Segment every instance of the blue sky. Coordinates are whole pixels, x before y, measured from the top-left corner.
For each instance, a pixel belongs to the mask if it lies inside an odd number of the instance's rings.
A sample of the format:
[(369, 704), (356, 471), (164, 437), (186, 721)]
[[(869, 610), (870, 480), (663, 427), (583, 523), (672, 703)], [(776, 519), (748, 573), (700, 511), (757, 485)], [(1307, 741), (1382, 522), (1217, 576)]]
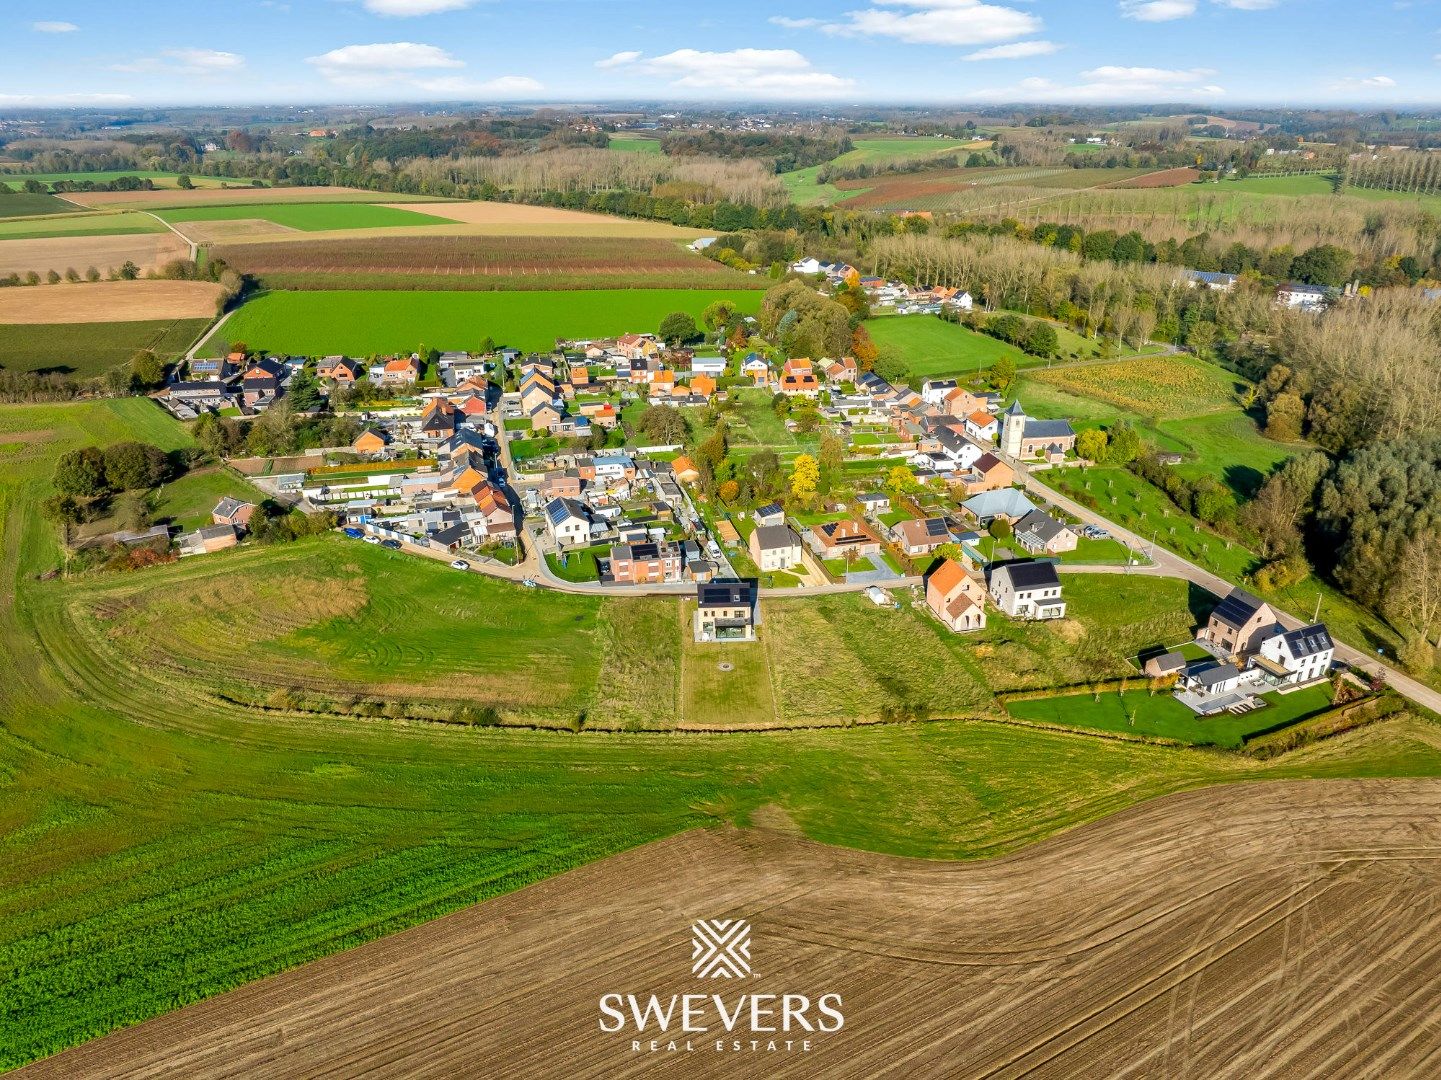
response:
[(779, 100), (887, 102), (1186, 102), (1226, 104), (1441, 104), (1441, 0), (1083, 0), (733, 0), (723, 6), (673, 0), (86, 0), (7, 0), (0, 8), (0, 108), (44, 104), (144, 104), (489, 100), (592, 101), (612, 99)]

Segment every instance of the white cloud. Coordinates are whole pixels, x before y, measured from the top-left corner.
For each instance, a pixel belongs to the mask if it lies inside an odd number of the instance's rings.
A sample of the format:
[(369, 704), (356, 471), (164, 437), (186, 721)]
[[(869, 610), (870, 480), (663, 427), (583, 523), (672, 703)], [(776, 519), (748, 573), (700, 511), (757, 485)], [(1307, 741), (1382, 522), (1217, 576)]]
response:
[(472, 5), (477, 0), (361, 0), (364, 9), (374, 14), (392, 17), (413, 17), (463, 9)]
[(661, 56), (647, 58), (636, 52), (622, 52), (596, 64), (603, 68), (627, 66), (637, 73), (667, 80), (672, 88), (726, 92), (758, 96), (816, 97), (848, 92), (855, 85), (853, 80), (813, 69), (809, 60), (794, 50), (737, 49), (726, 52), (712, 52), (689, 49), (681, 49)]
[(1210, 69), (1169, 69), (1107, 65), (1080, 72), (1076, 83), (1065, 84), (1042, 78), (1028, 78), (1013, 86), (990, 88), (970, 95), (978, 99), (1001, 101), (1123, 102), (1183, 99), (1190, 100), (1215, 97), (1225, 93), (1223, 88), (1207, 81), (1215, 72)]
[(1236, 10), (1249, 11), (1267, 10), (1276, 6), (1280, 0), (1211, 0), (1215, 4)]
[(909, 7), (923, 9), (907, 13), (875, 7), (846, 13), (847, 23), (825, 23), (821, 28), (827, 33), (843, 36), (872, 36), (891, 37), (906, 43), (940, 45), (981, 45), (1013, 39), (1037, 32), (1044, 25), (1038, 16), (1011, 8), (978, 0), (875, 0), (886, 8)]
[(38, 21), (31, 24), (31, 29), (36, 32), (45, 33), (66, 33), (78, 31), (79, 27), (74, 23), (63, 21)]
[(773, 16), (768, 19), (769, 23), (789, 29), (806, 29), (822, 26), (823, 20), (818, 18), (794, 18), (783, 16)]
[(176, 74), (191, 76), (212, 76), (236, 73), (245, 67), (245, 58), (240, 54), (218, 50), (189, 47), (166, 49), (156, 56), (144, 57), (127, 63), (111, 65), (112, 70), (128, 73), (153, 73)]
[(621, 67), (631, 64), (640, 59), (643, 54), (639, 49), (614, 53), (611, 57), (595, 62), (595, 67), (605, 69)]
[(989, 47), (968, 54), (961, 58), (966, 61), (978, 61), (1004, 59), (1015, 59), (1052, 54), (1058, 51), (1060, 46), (1050, 41), (1034, 40)]
[(1394, 79), (1385, 75), (1378, 74), (1364, 77), (1347, 77), (1336, 80), (1331, 83), (1331, 88), (1338, 90), (1358, 90), (1391, 88), (1397, 85)]
[(1164, 22), (1189, 17), (1195, 14), (1197, 6), (1196, 0), (1121, 0), (1120, 7), (1123, 17), (1148, 22)]
[(331, 81), (355, 84), (372, 84), (379, 81), (394, 81), (416, 71), (463, 67), (464, 63), (437, 46), (407, 42), (344, 46), (306, 60)]

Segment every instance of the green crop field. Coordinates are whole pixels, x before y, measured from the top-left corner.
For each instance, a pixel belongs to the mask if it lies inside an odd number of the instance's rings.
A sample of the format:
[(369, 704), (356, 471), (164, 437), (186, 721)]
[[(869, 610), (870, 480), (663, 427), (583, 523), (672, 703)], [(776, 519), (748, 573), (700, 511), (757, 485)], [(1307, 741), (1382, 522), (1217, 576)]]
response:
[(1174, 355), (1161, 355), (1105, 362), (1061, 366), (1028, 372), (1027, 381), (1046, 383), (1078, 396), (1093, 398), (1137, 414), (1167, 418), (1198, 415), (1237, 407), (1237, 396), (1248, 384), (1215, 365), (1189, 357)]
[(680, 309), (698, 317), (707, 305), (721, 299), (731, 300), (741, 312), (757, 312), (763, 293), (749, 290), (602, 290), (539, 292), (402, 292), (378, 291), (274, 292), (246, 303), (206, 345), (209, 356), (221, 347), (220, 339), (243, 341), (251, 347), (318, 356), (333, 353), (362, 356), (424, 345), (444, 350), (474, 348), (485, 338), (524, 350), (552, 349), (556, 337), (597, 337), (633, 331), (654, 331), (666, 314)]
[(880, 317), (869, 320), (865, 325), (879, 347), (897, 349), (913, 374), (923, 377), (973, 375), (1007, 357), (1020, 366), (1037, 362), (1015, 346), (957, 324), (945, 322), (936, 316), (914, 315)]
[[(15, 1066), (105, 1032), (683, 829), (721, 822), (747, 825), (756, 810), (778, 808), (813, 840), (934, 859), (994, 856), (1152, 796), (1219, 782), (1316, 776), (1441, 776), (1433, 731), (1401, 719), (1263, 764), (1211, 751), (1162, 748), (967, 721), (781, 733), (600, 736), (397, 722), (381, 707), (342, 717), (297, 711), (304, 680), (287, 680), (266, 709), (246, 708), (213, 691), (234, 657), (282, 658), (307, 637), (350, 672), (393, 670), (431, 685), (488, 679), (513, 693), (542, 683), (566, 693), (581, 670), (611, 669), (599, 708), (640, 708), (662, 669), (675, 687), (678, 654), (622, 646), (655, 640), (663, 623), (679, 631), (676, 602), (535, 594), (339, 539), (221, 554), (126, 575), (43, 580), (62, 561), (55, 531), (37, 512), (61, 450), (134, 438), (172, 449), (189, 445), (187, 433), (147, 400), (127, 399), (0, 408), (0, 664), (0, 966), (9, 976), (0, 1004), (0, 1068)], [(811, 615), (798, 600), (779, 616), (797, 628), (820, 621), (824, 644), (846, 646), (839, 673), (858, 656), (946, 699), (930, 665), (1025, 682), (1073, 669), (1085, 659), (1047, 629), (1005, 624), (982, 640), (943, 635), (924, 618), (832, 596)], [(1129, 594), (1078, 586), (1075, 594), (1087, 640), (1129, 643), (1151, 634), (1131, 609), (1165, 633), (1177, 596)], [(119, 635), (74, 632), (100, 605), (113, 621), (151, 622), (156, 653)], [(220, 658), (199, 672), (172, 667), (170, 648), (210, 649)], [(814, 684), (828, 675), (800, 642), (800, 675)], [(315, 581), (360, 583), (362, 600), (315, 588)], [(875, 636), (891, 617), (918, 652)], [(189, 611), (166, 594), (171, 583), (201, 601)], [(1027, 640), (1052, 643), (1019, 668)], [(172, 629), (156, 622), (160, 608), (181, 619)], [(303, 589), (283, 589), (290, 570)]]
[(658, 154), (663, 152), (659, 138), (634, 135), (618, 136), (612, 135), (609, 140), (608, 148), (616, 151)]
[(216, 206), (191, 206), (156, 211), (158, 217), (172, 223), (256, 219), (269, 221), (282, 226), (303, 231), (325, 231), (347, 229), (455, 224), (451, 219), (390, 207), (358, 202), (327, 203), (307, 202), (303, 203), (251, 203)]
[[(138, 213), (98, 214), (76, 214), (55, 217), (36, 217), (14, 220), (0, 220), (0, 240), (14, 240), (87, 235), (118, 235), (151, 233), (165, 231), (165, 226), (150, 215)], [(5, 206), (0, 201), (0, 211)]]
[(152, 349), (163, 356), (172, 357), (184, 351), (208, 325), (209, 320), (171, 320), (101, 323), (34, 324), (0, 324), (0, 366), (17, 371), (56, 371), (83, 377), (98, 375), (127, 361), (139, 350)]
[(12, 191), (4, 182), (0, 180), (0, 219), (19, 217), (27, 217), (79, 212), (82, 208), (48, 194), (33, 194), (20, 191)]
[[(20, 190), (28, 179), (48, 184), (68, 181), (78, 183), (88, 182), (99, 183), (108, 183), (123, 177), (132, 177), (152, 180), (157, 187), (175, 188), (179, 173), (150, 170), (113, 170), (66, 173), (0, 173), (0, 184), (5, 184), (14, 190)], [(248, 181), (231, 178), (192, 175), (191, 179), (195, 187), (202, 188), (229, 186), (251, 186)]]

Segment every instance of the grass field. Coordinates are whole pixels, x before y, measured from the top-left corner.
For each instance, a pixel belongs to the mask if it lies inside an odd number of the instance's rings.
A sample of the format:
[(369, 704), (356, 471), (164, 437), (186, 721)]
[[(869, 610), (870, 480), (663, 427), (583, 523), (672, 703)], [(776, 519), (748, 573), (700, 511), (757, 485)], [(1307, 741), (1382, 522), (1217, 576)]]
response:
[(1247, 384), (1217, 366), (1184, 356), (1164, 355), (1105, 363), (1083, 364), (1034, 370), (1027, 374), (1028, 381), (1050, 384), (1073, 394), (1106, 402), (1138, 415), (1165, 418), (1197, 415), (1237, 407), (1237, 395)]
[(249, 220), (254, 219), (268, 221), (286, 228), (309, 232), (362, 228), (405, 227), (454, 223), (452, 219), (384, 206), (358, 202), (332, 203), (297, 203), (251, 204), (216, 206), (199, 206), (157, 210), (156, 215), (166, 221), (178, 225), (188, 222)]
[(168, 358), (180, 354), (202, 332), (210, 320), (181, 319), (134, 322), (0, 325), (0, 364), (11, 370), (32, 371), (56, 371), (83, 377), (98, 375), (129, 360), (140, 349), (152, 349)]
[[(34, 180), (48, 184), (67, 181), (78, 183), (88, 182), (107, 183), (123, 177), (132, 177), (152, 180), (157, 187), (175, 188), (179, 173), (150, 170), (113, 170), (66, 173), (0, 173), (0, 182), (17, 191), (21, 189), (27, 180)], [(226, 178), (192, 175), (191, 179), (196, 188), (218, 188), (223, 185), (240, 186), (250, 186), (247, 181)]]
[(203, 467), (192, 470), (173, 482), (163, 485), (156, 493), (152, 508), (153, 519), (189, 531), (212, 523), (212, 510), (222, 498), (231, 497), (259, 504), (267, 497), (243, 479), (220, 467)]
[[(643, 642), (677, 609), (603, 608), (595, 598), (548, 595), (542, 607), (526, 592), (338, 539), (221, 555), (130, 575), (63, 581), (38, 580), (61, 561), (54, 531), (36, 512), (60, 450), (133, 438), (179, 449), (189, 437), (149, 401), (130, 399), (0, 408), (0, 663), (0, 911), (0, 968), (11, 974), (0, 1007), (0, 1067), (11, 1066), (321, 955), (325, 955), (683, 829), (720, 821), (744, 825), (771, 807), (814, 840), (937, 859), (996, 855), (1161, 793), (1244, 778), (1441, 775), (1434, 728), (1397, 721), (1271, 763), (970, 722), (768, 734), (599, 737), (410, 724), (363, 714), (339, 720), (288, 709), (289, 684), (268, 711), (238, 706), (122, 635), (74, 633), (76, 619), (108, 596), (115, 619), (150, 626), (167, 642), (214, 653), (204, 676), (227, 678), (234, 658), (273, 659), (416, 679), (502, 681), (496, 692), (563, 698), (601, 658), (591, 651), (598, 633)], [(1052, 652), (1025, 662), (1025, 640), (1043, 641), (1054, 629), (1009, 626), (964, 642), (905, 612), (887, 612), (837, 596), (822, 614), (830, 641), (885, 660), (878, 672), (946, 699), (952, 694), (926, 665), (944, 660), (946, 672), (998, 672), (1012, 683), (1086, 665), (1086, 653), (1053, 637)], [(1087, 639), (1117, 650), (1168, 630), (1175, 597), (1102, 594), (1067, 583)], [(675, 661), (639, 652), (617, 665), (631, 681), (607, 691), (618, 707), (653, 688), (653, 672)], [(889, 647), (873, 631), (893, 617), (921, 651)], [(215, 603), (185, 606), (165, 594), (170, 583)], [(406, 580), (423, 582), (421, 605), (396, 592)], [(800, 674), (811, 679), (816, 651), (807, 651)], [(1129, 621), (1138, 613), (1161, 620), (1153, 629)], [(119, 674), (117, 653), (141, 666)], [(355, 596), (334, 588), (337, 581), (357, 582)]]
[(659, 138), (634, 135), (618, 136), (612, 135), (609, 140), (607, 148), (618, 151), (656, 154), (663, 153)]
[(350, 291), (271, 293), (246, 303), (205, 346), (212, 353), (221, 347), (220, 337), (259, 348), (318, 355), (338, 352), (360, 356), (415, 347), (419, 344), (441, 349), (475, 349), (483, 338), (526, 350), (552, 349), (556, 337), (595, 337), (656, 328), (667, 313), (683, 309), (698, 318), (707, 305), (722, 298), (733, 301), (741, 312), (755, 313), (762, 297), (759, 291), (700, 291), (681, 290), (544, 292), (418, 292)]
[(1245, 738), (1304, 718), (1331, 706), (1330, 686), (1313, 687), (1283, 695), (1273, 693), (1264, 696), (1267, 707), (1240, 715), (1226, 713), (1202, 719), (1164, 690), (1151, 695), (1144, 680), (1138, 677), (1135, 687), (1124, 693), (1085, 694), (1012, 702), (1006, 710), (1018, 719), (1125, 734), (1166, 738), (1197, 745), (1214, 745), (1229, 748), (1239, 747)]
[(0, 191), (0, 219), (16, 217), (38, 216), (74, 212), (80, 209), (72, 204), (48, 194), (35, 194), (11, 190), (8, 195)]
[[(63, 216), (0, 221), (0, 240), (18, 240), (80, 235), (115, 235), (148, 233), (165, 231), (164, 225), (148, 215), (136, 213), (104, 214), (89, 214), (75, 213)], [(0, 212), (5, 204), (0, 203)]]

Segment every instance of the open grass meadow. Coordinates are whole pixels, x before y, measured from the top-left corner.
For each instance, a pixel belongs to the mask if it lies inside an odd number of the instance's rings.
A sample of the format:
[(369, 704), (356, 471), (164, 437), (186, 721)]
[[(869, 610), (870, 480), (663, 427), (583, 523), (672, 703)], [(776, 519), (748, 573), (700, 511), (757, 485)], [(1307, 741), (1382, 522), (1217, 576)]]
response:
[(251, 347), (307, 355), (343, 354), (360, 356), (424, 346), (442, 349), (475, 349), (484, 338), (525, 350), (552, 349), (556, 337), (598, 337), (636, 331), (654, 331), (667, 313), (680, 310), (699, 317), (707, 305), (722, 298), (732, 301), (742, 313), (758, 311), (762, 293), (752, 290), (593, 290), (529, 292), (413, 292), (379, 291), (274, 292), (254, 299), (239, 309), (205, 347), (212, 356), (223, 346), (220, 340), (243, 341)]
[(44, 324), (0, 324), (0, 367), (19, 371), (50, 371), (85, 377), (97, 375), (126, 362), (139, 350), (152, 349), (161, 355), (172, 358), (185, 350), (205, 329), (209, 322), (203, 318), (151, 321)]
[(653, 154), (663, 153), (660, 138), (642, 135), (628, 134), (626, 135), (613, 135), (609, 138), (608, 145), (609, 149), (622, 152), (633, 152)]
[(156, 216), (177, 226), (189, 222), (252, 220), (267, 221), (284, 228), (307, 232), (318, 232), (348, 229), (456, 224), (454, 219), (365, 202), (277, 202), (185, 207), (156, 210)]
[(123, 235), (151, 233), (165, 231), (165, 226), (148, 215), (136, 213), (102, 214), (88, 214), (74, 213), (65, 215), (0, 220), (0, 240), (19, 240), (86, 235)]
[(1004, 358), (1011, 358), (1018, 367), (1037, 362), (1017, 347), (961, 325), (944, 321), (935, 315), (877, 316), (865, 324), (877, 346), (894, 348), (903, 357), (912, 373), (922, 377), (974, 376)]
[(38, 194), (26, 193), (8, 185), (0, 177), (0, 219), (50, 215), (74, 212), (78, 212), (81, 208), (49, 194)]
[[(123, 177), (132, 177), (151, 180), (158, 188), (177, 188), (179, 173), (153, 170), (112, 170), (65, 173), (0, 173), (0, 183), (18, 191), (22, 189), (26, 181), (33, 179), (41, 183), (50, 184), (68, 181), (78, 183), (88, 182), (99, 183), (108, 183)], [(218, 188), (224, 186), (249, 186), (248, 182), (231, 178), (203, 176), (191, 174), (191, 181), (196, 188)]]
[[(686, 828), (782, 814), (815, 840), (935, 859), (993, 856), (1155, 795), (1217, 782), (1305, 776), (1441, 775), (1435, 728), (1400, 719), (1262, 764), (1210, 751), (1155, 747), (982, 723), (953, 722), (778, 733), (597, 735), (430, 724), (386, 716), (394, 683), (498, 684), (485, 693), (565, 700), (591, 671), (613, 662), (608, 708), (665, 712), (649, 700), (663, 674), (676, 686), (675, 654), (648, 648), (661, 625), (677, 626), (674, 600), (650, 610), (640, 601), (535, 594), (339, 539), (211, 556), (127, 575), (48, 579), (62, 561), (55, 530), (37, 513), (61, 450), (134, 438), (174, 449), (190, 443), (186, 431), (146, 400), (128, 399), (0, 408), (0, 695), (0, 971), (0, 1068), (15, 1066), (108, 1031)], [(365, 682), (378, 708), (339, 715), (305, 712), (283, 696), (256, 708), (222, 694), (236, 658), (280, 677), (333, 669)], [(876, 677), (933, 685), (924, 657), (1006, 671), (1010, 660), (995, 638), (968, 644), (934, 636), (918, 661), (893, 647)], [(864, 639), (887, 613), (833, 601), (842, 639), (877, 656), (883, 646)], [(1082, 614), (1116, 626), (1135, 599), (1086, 601), (1078, 587)], [(153, 641), (126, 640), (127, 625), (151, 628)], [(919, 614), (889, 612), (913, 636)], [(306, 660), (302, 641), (328, 661)]]

